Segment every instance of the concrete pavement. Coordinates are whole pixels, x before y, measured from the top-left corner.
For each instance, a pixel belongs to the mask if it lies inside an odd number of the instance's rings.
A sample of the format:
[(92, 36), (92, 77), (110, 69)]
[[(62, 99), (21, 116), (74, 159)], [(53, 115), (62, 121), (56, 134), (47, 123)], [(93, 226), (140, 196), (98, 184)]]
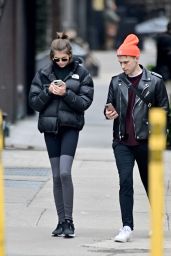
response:
[[(67, 255), (67, 247), (70, 255), (100, 255), (131, 255), (133, 252), (135, 256), (149, 255), (149, 238), (148, 233), (150, 229), (149, 218), (149, 206), (146, 198), (138, 175), (137, 168), (135, 168), (135, 206), (134, 210), (135, 222), (135, 229), (133, 239), (130, 243), (122, 244), (114, 243), (113, 238), (121, 224), (119, 207), (118, 202), (118, 177), (111, 149), (83, 148), (78, 148), (76, 157), (73, 167), (73, 179), (75, 188), (74, 211), (74, 217), (76, 229), (76, 239), (68, 240), (61, 238), (54, 238), (49, 235), (56, 224), (56, 218), (52, 192), (52, 183), (47, 156), (45, 151), (30, 151), (26, 150), (4, 151), (4, 161), (6, 168), (6, 172), (5, 176), (6, 182), (6, 241), (7, 255), (12, 256), (35, 256), (39, 255), (44, 256)], [(171, 161), (170, 152), (165, 152), (165, 214), (164, 218), (165, 242), (165, 256), (169, 256), (171, 251), (170, 238), (171, 240), (170, 223), (171, 204), (170, 199), (170, 167)]]
[[(88, 255), (109, 256), (116, 255), (121, 256), (125, 255), (145, 256), (149, 255), (150, 243), (150, 239), (148, 235), (150, 228), (149, 206), (138, 173), (137, 167), (135, 166), (134, 178), (135, 200), (134, 214), (135, 220), (135, 229), (132, 241), (124, 244), (116, 243), (113, 240), (114, 236), (118, 231), (121, 226), (121, 222), (118, 195), (118, 178), (117, 171), (111, 148), (111, 123), (105, 122), (100, 111), (98, 122), (93, 123), (93, 118), (96, 114), (98, 104), (104, 104), (103, 99), (98, 97), (98, 90), (104, 90), (104, 98), (111, 75), (120, 71), (120, 68), (114, 58), (114, 54), (111, 50), (110, 52), (96, 52), (95, 54), (99, 60), (101, 67), (101, 76), (95, 79), (95, 102), (88, 112), (86, 125), (84, 129), (81, 133), (80, 139), (73, 167), (73, 179), (75, 191), (74, 206), (74, 220), (76, 228), (76, 235), (75, 239), (54, 238), (50, 235), (56, 224), (56, 217), (52, 191), (52, 182), (49, 162), (45, 148), (43, 137), (37, 130), (37, 117), (26, 118), (11, 127), (11, 133), (10, 137), (6, 139), (6, 148), (3, 153), (3, 160), (5, 171), (6, 233), (6, 251), (8, 256), (64, 256), (68, 255), (73, 256), (90, 256)], [(171, 166), (171, 151), (165, 151), (164, 156), (165, 171), (164, 176), (165, 187), (164, 242), (164, 256), (171, 256), (171, 232), (170, 228), (171, 208), (170, 170)], [(146, 51), (142, 56), (143, 64), (148, 63), (154, 59), (153, 50), (147, 45)], [(98, 141), (96, 141), (98, 135)]]

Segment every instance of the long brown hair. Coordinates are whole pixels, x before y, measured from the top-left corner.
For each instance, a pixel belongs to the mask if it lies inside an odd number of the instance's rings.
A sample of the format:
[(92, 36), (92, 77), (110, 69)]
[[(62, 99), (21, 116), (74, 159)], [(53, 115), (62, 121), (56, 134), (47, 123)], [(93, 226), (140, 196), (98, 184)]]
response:
[(54, 55), (54, 51), (63, 51), (67, 54), (71, 56), (69, 57), (72, 57), (72, 49), (71, 44), (70, 44), (68, 35), (64, 33), (65, 32), (59, 33), (57, 31), (57, 38), (52, 41), (51, 46), (50, 54), (50, 58), (53, 59)]

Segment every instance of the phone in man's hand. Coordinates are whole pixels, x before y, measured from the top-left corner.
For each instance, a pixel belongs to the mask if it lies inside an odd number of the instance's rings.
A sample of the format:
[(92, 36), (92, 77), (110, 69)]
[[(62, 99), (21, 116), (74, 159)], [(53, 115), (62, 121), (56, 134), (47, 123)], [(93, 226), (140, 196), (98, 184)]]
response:
[(111, 111), (115, 111), (115, 109), (113, 105), (111, 104), (113, 103), (107, 103), (105, 106), (107, 110)]

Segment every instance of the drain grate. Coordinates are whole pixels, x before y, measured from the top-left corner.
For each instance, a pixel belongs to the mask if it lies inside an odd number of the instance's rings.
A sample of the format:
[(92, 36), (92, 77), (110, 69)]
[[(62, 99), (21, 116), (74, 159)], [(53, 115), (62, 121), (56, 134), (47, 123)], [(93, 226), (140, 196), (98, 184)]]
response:
[(28, 188), (35, 189), (40, 188), (43, 184), (45, 182), (49, 179), (49, 177), (51, 174), (51, 172), (49, 168), (20, 168), (14, 167), (16, 168), (5, 168), (4, 172), (5, 180), (4, 179), (5, 187), (8, 188)]
[(51, 172), (49, 168), (5, 168), (4, 173), (4, 175), (17, 176), (47, 176), (51, 175)]
[(30, 181), (24, 180), (5, 180), (5, 187), (8, 188), (23, 188), (28, 189), (26, 188), (36, 189), (40, 188), (44, 182), (42, 181), (32, 181), (28, 180)]

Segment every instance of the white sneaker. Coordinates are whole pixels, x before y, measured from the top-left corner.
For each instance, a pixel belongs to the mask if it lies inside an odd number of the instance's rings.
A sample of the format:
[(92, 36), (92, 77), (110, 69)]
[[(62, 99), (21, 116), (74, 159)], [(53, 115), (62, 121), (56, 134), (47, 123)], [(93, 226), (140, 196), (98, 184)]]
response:
[(121, 229), (120, 229), (119, 233), (116, 237), (115, 235), (114, 241), (116, 242), (120, 242), (124, 243), (129, 241), (131, 237), (132, 231), (130, 227), (129, 226), (125, 226)]

